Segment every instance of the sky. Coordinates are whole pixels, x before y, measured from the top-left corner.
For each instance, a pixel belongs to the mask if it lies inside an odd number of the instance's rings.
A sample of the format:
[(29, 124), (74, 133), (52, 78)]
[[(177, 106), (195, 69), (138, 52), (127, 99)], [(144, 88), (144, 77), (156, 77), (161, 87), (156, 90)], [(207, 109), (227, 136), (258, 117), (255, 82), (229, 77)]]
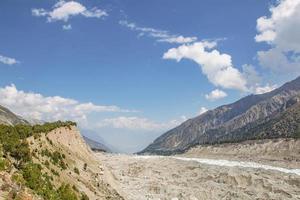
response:
[(230, 103), (250, 94), (259, 94), (273, 90), (285, 82), (294, 79), (300, 72), (300, 0), (191, 0), (187, 1), (175, 0), (84, 0), (69, 1), (53, 0), (1, 0), (0, 6), (0, 104), (31, 121), (73, 120), (77, 122), (82, 133), (96, 140), (103, 140), (120, 151), (132, 153), (141, 150), (161, 134), (187, 120), (219, 106)]

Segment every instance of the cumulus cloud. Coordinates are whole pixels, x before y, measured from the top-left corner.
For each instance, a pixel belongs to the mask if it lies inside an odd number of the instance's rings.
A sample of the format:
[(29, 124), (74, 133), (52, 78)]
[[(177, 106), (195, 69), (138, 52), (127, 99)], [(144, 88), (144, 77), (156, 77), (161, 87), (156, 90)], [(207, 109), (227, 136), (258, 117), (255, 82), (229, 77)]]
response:
[(290, 56), (285, 52), (281, 49), (277, 47), (270, 49), (266, 51), (259, 51), (257, 54), (260, 65), (269, 69), (276, 73), (283, 73), (281, 72), (290, 73), (299, 73), (300, 71), (300, 56), (296, 54), (294, 56)]
[(261, 94), (269, 92), (277, 88), (279, 86), (275, 85), (271, 85), (267, 84), (266, 86), (260, 86), (256, 87), (254, 93), (257, 94)]
[(185, 37), (181, 35), (178, 35), (170, 34), (168, 31), (162, 30), (146, 27), (141, 27), (136, 25), (135, 23), (129, 22), (125, 20), (121, 20), (120, 22), (119, 20), (119, 24), (128, 28), (133, 31), (135, 31), (139, 33), (139, 36), (143, 36), (145, 35), (156, 39), (156, 41), (160, 42), (175, 43), (180, 44), (191, 43), (197, 41), (197, 37)]
[(113, 106), (96, 105), (90, 102), (85, 103), (81, 103), (76, 100), (68, 98), (64, 98), (59, 96), (44, 96), (38, 93), (29, 92), (25, 92), (17, 89), (15, 85), (12, 85), (0, 88), (0, 105), (7, 107), (17, 114), (22, 116), (25, 118), (40, 120), (45, 121), (68, 120), (73, 120), (78, 122), (81, 124), (85, 124), (87, 121), (88, 114), (95, 112), (132, 112), (134, 111), (122, 109), (117, 106), (111, 105)]
[(18, 61), (14, 58), (9, 57), (5, 56), (4, 56), (0, 54), (0, 62), (7, 65), (13, 65), (19, 63), (19, 61)]
[(187, 120), (188, 119), (184, 116), (183, 115), (180, 119), (174, 120), (173, 120), (163, 123), (155, 122), (151, 120), (146, 118), (136, 117), (128, 117), (123, 116), (119, 117), (113, 118), (108, 118), (98, 122), (97, 126), (100, 128), (105, 127), (107, 127), (119, 129), (138, 130), (143, 131), (158, 131), (167, 130), (174, 127)]
[(227, 93), (224, 92), (224, 91), (217, 89), (214, 90), (210, 92), (211, 93), (205, 95), (205, 98), (211, 101), (217, 100), (220, 99), (227, 97)]
[(257, 94), (261, 94), (269, 92), (277, 88), (278, 86), (279, 85), (267, 83), (265, 84), (262, 83), (262, 78), (255, 69), (254, 66), (245, 64), (245, 65), (242, 66), (243, 72), (243, 74), (247, 81), (247, 86), (250, 93)]
[(265, 51), (258, 51), (258, 59), (261, 65), (270, 69), (277, 72), (294, 73), (300, 73), (300, 36), (300, 0), (279, 0), (276, 5), (271, 6), (270, 11), (270, 16), (263, 16), (257, 19), (257, 29), (258, 33), (255, 37), (256, 42), (265, 42), (270, 45), (270, 49)]
[(247, 82), (247, 87), (250, 88), (261, 83), (262, 79), (260, 75), (258, 73), (253, 65), (245, 64), (242, 67), (242, 71), (243, 75), (245, 78)]
[[(218, 40), (206, 40), (198, 41), (198, 37), (186, 37), (179, 35), (175, 35), (171, 34), (167, 31), (148, 27), (143, 27), (139, 26), (134, 23), (123, 20), (118, 23), (119, 24), (139, 33), (139, 37), (146, 36), (151, 37), (155, 39), (159, 42), (165, 42), (177, 44), (181, 44), (178, 47), (169, 49), (163, 56), (163, 59), (172, 59), (179, 62), (183, 59), (189, 59), (199, 64), (203, 73), (213, 85), (226, 89), (234, 89), (243, 92), (257, 93), (257, 90), (261, 90), (261, 88), (268, 88), (270, 85), (262, 86), (261, 83), (261, 78), (253, 66), (249, 65), (243, 65), (241, 71), (233, 65), (231, 55), (225, 53), (221, 53), (217, 48), (217, 44)], [(225, 98), (224, 93), (227, 95), (223, 90), (220, 94), (219, 98)], [(214, 97), (208, 95), (210, 100), (214, 100)], [(262, 31), (261, 25), (260, 26)]]
[(205, 74), (210, 82), (217, 86), (229, 89), (236, 89), (242, 91), (247, 91), (246, 80), (243, 75), (238, 69), (234, 67), (232, 63), (231, 56), (227, 54), (223, 54), (216, 50), (217, 42), (213, 41), (202, 41), (191, 44), (185, 44), (178, 47), (169, 49), (163, 56), (163, 59), (173, 59), (178, 62), (182, 60), (183, 58), (192, 60), (198, 64), (199, 64), (202, 70), (203, 74)]
[(46, 17), (48, 22), (61, 21), (68, 22), (71, 17), (80, 16), (82, 16), (88, 18), (101, 18), (109, 15), (107, 13), (105, 10), (100, 9), (96, 7), (89, 9), (80, 3), (75, 1), (64, 1), (62, 0), (58, 2), (49, 10), (47, 10), (43, 8), (36, 8), (32, 9), (32, 15), (38, 17)]
[(199, 112), (197, 113), (200, 115), (208, 111), (208, 109), (204, 107), (201, 107)]
[(120, 20), (119, 24), (139, 33), (139, 36), (146, 36), (151, 37), (155, 39), (159, 42), (165, 42), (169, 43), (180, 44), (179, 47), (169, 49), (168, 51), (163, 54), (163, 59), (171, 59), (175, 60), (179, 62), (183, 59), (189, 59), (194, 61), (199, 64), (202, 70), (203, 74), (207, 76), (208, 80), (216, 86), (221, 87), (227, 89), (235, 89), (244, 92), (253, 92), (255, 89), (254, 84), (256, 87), (260, 86), (258, 83), (259, 76), (254, 67), (245, 65), (242, 71), (233, 66), (231, 56), (227, 54), (222, 53), (217, 50), (217, 44), (218, 40), (208, 40), (196, 41), (199, 39), (196, 37), (186, 37), (179, 35), (174, 35), (169, 33), (168, 31), (156, 29), (148, 27), (142, 27), (135, 24), (136, 23), (129, 22), (125, 20)]

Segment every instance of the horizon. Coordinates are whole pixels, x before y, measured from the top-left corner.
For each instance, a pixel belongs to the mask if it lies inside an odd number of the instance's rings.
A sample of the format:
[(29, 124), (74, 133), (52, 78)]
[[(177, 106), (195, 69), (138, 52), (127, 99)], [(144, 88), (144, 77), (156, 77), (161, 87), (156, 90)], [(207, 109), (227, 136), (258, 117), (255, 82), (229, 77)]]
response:
[(2, 27), (0, 34), (0, 104), (26, 119), (46, 121), (69, 120), (77, 122), (82, 134), (94, 140), (102, 141), (126, 153), (133, 153), (141, 150), (162, 134), (189, 119), (222, 105), (234, 102), (248, 95), (269, 92), (285, 83), (294, 79), (300, 75), (300, 41), (296, 38), (300, 31), (295, 25), (299, 25), (299, 13), (296, 6), (288, 9), (295, 11), (283, 16), (284, 1), (241, 1), (193, 0), (188, 3), (176, 0), (131, 2), (127, 0), (77, 1), (34, 1), (5, 0), (0, 2), (0, 23)]

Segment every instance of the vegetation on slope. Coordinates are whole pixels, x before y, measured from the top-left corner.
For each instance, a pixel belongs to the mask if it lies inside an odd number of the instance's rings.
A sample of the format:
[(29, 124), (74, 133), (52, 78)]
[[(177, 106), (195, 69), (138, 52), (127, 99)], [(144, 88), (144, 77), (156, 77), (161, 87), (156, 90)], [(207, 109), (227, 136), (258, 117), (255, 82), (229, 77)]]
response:
[[(47, 200), (67, 200), (88, 199), (86, 195), (81, 193), (74, 187), (72, 187), (68, 184), (62, 183), (60, 187), (56, 187), (53, 181), (53, 175), (58, 175), (58, 172), (51, 168), (52, 175), (47, 173), (43, 168), (49, 168), (50, 163), (55, 166), (59, 167), (63, 170), (67, 169), (67, 165), (65, 161), (65, 155), (57, 151), (52, 152), (47, 149), (43, 149), (39, 152), (31, 152), (30, 145), (27, 141), (27, 138), (32, 136), (37, 139), (40, 137), (41, 133), (48, 133), (56, 128), (65, 127), (72, 128), (70, 127), (77, 124), (73, 122), (63, 122), (59, 121), (52, 123), (46, 123), (42, 125), (36, 125), (32, 126), (28, 125), (18, 125), (14, 126), (4, 125), (0, 125), (0, 171), (5, 171), (12, 174), (12, 180), (22, 188), (26, 187), (31, 189), (34, 193)], [(36, 153), (39, 153), (43, 157), (47, 160), (42, 164), (34, 162), (34, 157), (38, 159)], [(13, 199), (17, 199), (19, 195), (13, 195)]]

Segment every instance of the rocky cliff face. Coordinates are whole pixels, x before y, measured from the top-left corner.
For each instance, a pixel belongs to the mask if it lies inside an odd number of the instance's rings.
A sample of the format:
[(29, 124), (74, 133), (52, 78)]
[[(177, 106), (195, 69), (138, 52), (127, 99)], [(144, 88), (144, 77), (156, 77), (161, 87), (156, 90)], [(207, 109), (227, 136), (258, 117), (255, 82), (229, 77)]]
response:
[[(299, 104), (300, 86), (300, 77), (290, 82), (285, 84), (281, 87), (268, 93), (257, 95), (252, 95), (245, 97), (234, 103), (227, 105), (221, 106), (213, 110), (207, 112), (193, 119), (188, 120), (179, 126), (167, 132), (158, 138), (144, 150), (140, 153), (152, 153), (167, 154), (171, 153), (182, 152), (194, 145), (199, 144), (211, 144), (223, 142), (232, 142), (267, 137), (288, 137), (292, 135), (286, 133), (280, 134), (276, 131), (267, 135), (258, 131), (261, 129), (255, 131), (254, 127), (264, 124), (266, 127), (268, 122), (276, 117), (278, 118), (292, 107)], [(292, 109), (298, 110), (298, 106)]]
[(59, 199), (63, 200), (96, 199), (114, 199), (119, 200), (123, 199), (109, 183), (108, 179), (109, 175), (108, 172), (86, 143), (81, 135), (74, 122), (57, 122), (34, 125), (30, 125), (28, 122), (17, 116), (4, 107), (0, 107), (0, 199), (45, 199), (54, 200)]
[[(28, 159), (20, 165), (16, 158), (11, 156), (5, 151), (0, 148), (0, 199), (14, 199), (10, 197), (14, 195), (19, 199), (46, 199), (53, 200), (57, 199), (66, 200), (93, 199), (114, 199), (119, 200), (124, 199), (110, 185), (106, 177), (108, 173), (99, 160), (87, 145), (80, 134), (76, 126), (72, 125), (68, 126), (62, 126), (54, 129), (49, 132), (42, 132), (24, 139), (21, 144), (28, 144), (22, 147), (28, 151), (15, 151), (22, 155), (21, 152), (26, 152)], [(5, 143), (4, 137), (0, 137), (1, 143)], [(2, 124), (2, 128), (6, 128)]]

